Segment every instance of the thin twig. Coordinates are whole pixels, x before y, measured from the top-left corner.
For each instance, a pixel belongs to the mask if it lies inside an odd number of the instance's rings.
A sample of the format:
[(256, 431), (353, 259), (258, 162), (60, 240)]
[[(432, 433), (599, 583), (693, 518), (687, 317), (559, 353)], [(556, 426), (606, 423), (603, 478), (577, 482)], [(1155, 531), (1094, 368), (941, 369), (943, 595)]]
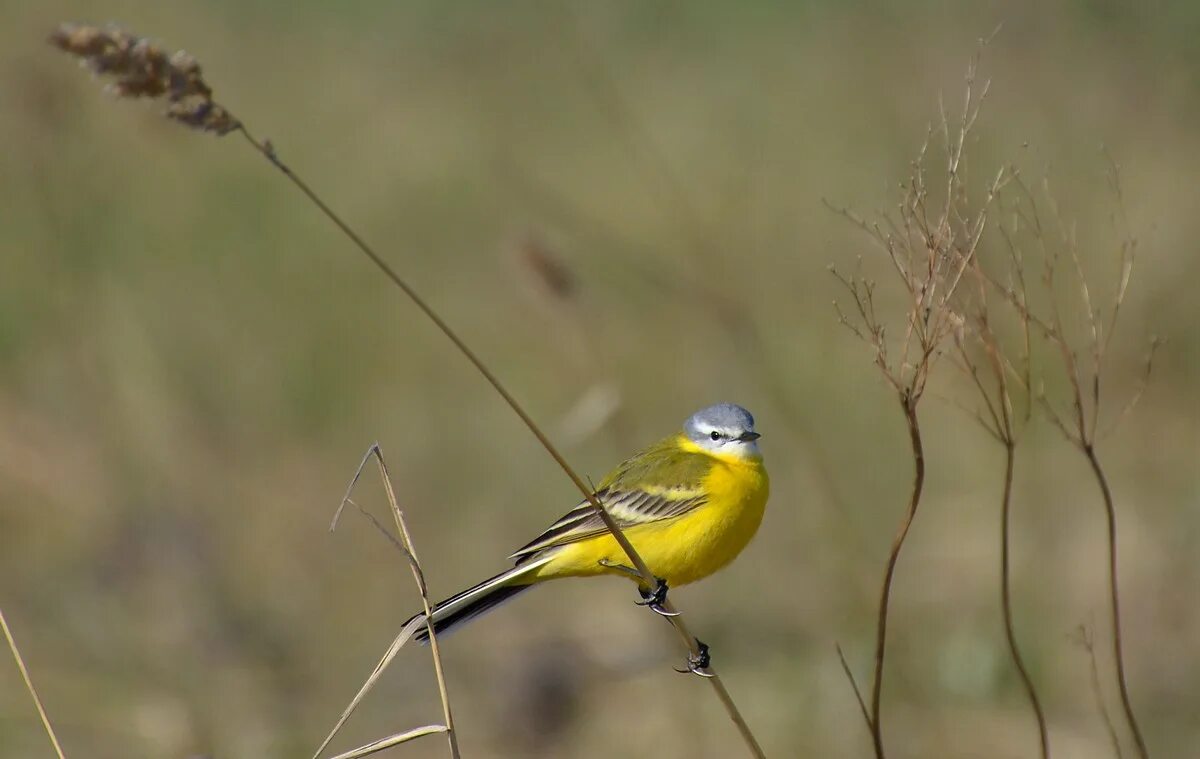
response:
[(0, 627), (3, 631), (8, 646), (13, 656), (30, 696), (33, 701), (42, 723), (48, 735), (55, 753), (59, 759), (64, 759), (64, 754), (41, 700), (38, 695), (20, 652), (3, 613), (0, 608)]
[(1152, 335), (1144, 364), (1143, 372), (1134, 391), (1124, 406), (1108, 426), (1098, 434), (1098, 438), (1102, 439), (1112, 433), (1122, 422), (1135, 407), (1147, 389), (1153, 366), (1154, 357), (1159, 347), (1163, 344), (1164, 339)]
[(1119, 738), (1110, 714), (1104, 700), (1099, 675), (1093, 638), (1090, 628), (1081, 624), (1077, 631), (1077, 642), (1086, 649), (1089, 659), (1089, 664), (1091, 688), (1100, 714), (1115, 755), (1119, 759), (1123, 759), (1123, 752)]
[(839, 642), (834, 644), (844, 673), (852, 689), (868, 730), (869, 735), (874, 733), (872, 719), (852, 671), (849, 666)]

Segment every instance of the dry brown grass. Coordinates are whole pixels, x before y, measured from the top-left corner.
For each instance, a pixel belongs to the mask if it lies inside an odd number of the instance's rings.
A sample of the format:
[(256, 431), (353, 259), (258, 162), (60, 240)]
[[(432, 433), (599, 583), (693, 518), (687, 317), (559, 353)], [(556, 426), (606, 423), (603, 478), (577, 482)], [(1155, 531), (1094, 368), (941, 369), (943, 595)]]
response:
[(64, 753), (32, 679), (2, 610), (0, 610), (0, 628), (3, 632), (8, 647), (17, 666), (27, 691), (36, 708), (41, 722), (45, 729), (54, 750), (59, 759), (64, 759)]

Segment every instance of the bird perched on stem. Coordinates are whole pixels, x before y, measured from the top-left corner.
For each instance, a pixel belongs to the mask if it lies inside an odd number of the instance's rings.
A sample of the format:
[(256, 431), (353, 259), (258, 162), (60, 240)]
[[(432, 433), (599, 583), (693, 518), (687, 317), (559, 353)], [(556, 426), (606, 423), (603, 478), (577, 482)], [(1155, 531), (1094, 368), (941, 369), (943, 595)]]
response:
[[(687, 419), (681, 432), (659, 441), (619, 465), (601, 481), (594, 494), (623, 531), (656, 579), (656, 586), (648, 588), (588, 500), (583, 501), (510, 556), (516, 565), (435, 605), (432, 610), (433, 629), (438, 635), (482, 614), (539, 583), (560, 578), (616, 574), (637, 581), (645, 605), (662, 614), (667, 589), (699, 580), (728, 565), (748, 544), (761, 523), (769, 491), (769, 481), (758, 446), (753, 417), (745, 408), (729, 403), (706, 407)], [(423, 627), (414, 637), (427, 642), (429, 631)]]

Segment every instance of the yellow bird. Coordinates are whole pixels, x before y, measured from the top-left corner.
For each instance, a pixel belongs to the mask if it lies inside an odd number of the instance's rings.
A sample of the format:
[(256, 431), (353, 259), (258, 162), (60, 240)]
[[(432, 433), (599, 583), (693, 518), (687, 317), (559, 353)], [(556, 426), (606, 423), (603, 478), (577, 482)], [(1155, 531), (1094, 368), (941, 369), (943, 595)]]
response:
[[(438, 603), (432, 610), (433, 629), (439, 634), (488, 611), (538, 583), (561, 578), (614, 574), (634, 578), (646, 604), (660, 613), (668, 588), (697, 581), (726, 566), (743, 550), (759, 528), (768, 497), (769, 481), (760, 452), (752, 414), (735, 404), (719, 404), (698, 411), (685, 421), (682, 431), (655, 444), (617, 466), (594, 491), (659, 582), (651, 589), (629, 568), (629, 560), (588, 501), (581, 502), (533, 540), (510, 555), (516, 566)], [(425, 642), (429, 633), (424, 627), (414, 637)]]

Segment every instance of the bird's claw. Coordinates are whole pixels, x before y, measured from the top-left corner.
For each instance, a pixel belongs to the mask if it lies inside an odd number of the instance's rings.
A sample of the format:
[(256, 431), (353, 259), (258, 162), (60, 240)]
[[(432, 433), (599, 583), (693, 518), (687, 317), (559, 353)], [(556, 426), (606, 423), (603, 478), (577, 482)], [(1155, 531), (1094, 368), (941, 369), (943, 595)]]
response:
[(696, 643), (697, 643), (698, 653), (689, 652), (686, 663), (686, 669), (675, 669), (675, 671), (684, 674), (693, 674), (701, 677), (710, 678), (716, 675), (706, 671), (711, 663), (711, 659), (708, 646), (697, 638)]
[(661, 578), (655, 578), (656, 582), (655, 586), (652, 591), (638, 587), (643, 600), (636, 603), (636, 605), (645, 606), (655, 613), (665, 617), (671, 617), (678, 616), (679, 612), (672, 612), (667, 610), (663, 605), (666, 601), (669, 588), (665, 580)]

